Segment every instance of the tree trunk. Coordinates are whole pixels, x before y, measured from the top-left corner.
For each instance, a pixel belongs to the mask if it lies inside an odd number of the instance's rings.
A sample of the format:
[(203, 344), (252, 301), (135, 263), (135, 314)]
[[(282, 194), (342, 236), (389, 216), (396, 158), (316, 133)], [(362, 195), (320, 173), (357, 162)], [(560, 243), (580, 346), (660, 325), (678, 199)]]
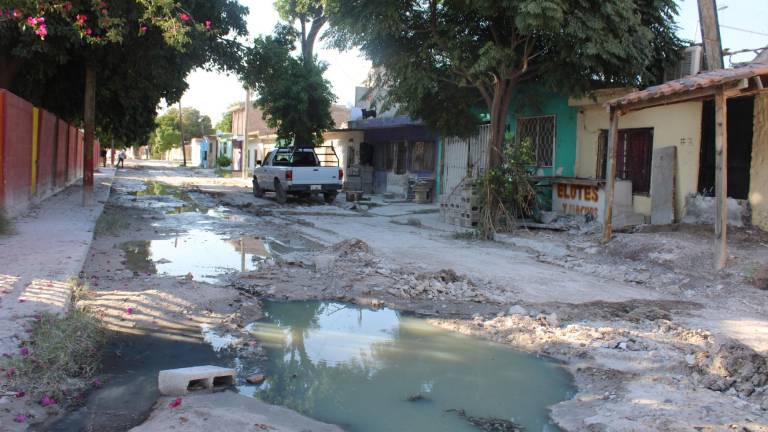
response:
[(491, 106), (489, 106), (491, 121), (491, 134), (487, 157), (487, 164), (486, 169), (491, 170), (499, 167), (503, 159), (504, 143), (506, 128), (506, 124), (513, 86), (511, 81), (507, 80), (500, 80), (493, 88), (493, 94)]
[(93, 196), (94, 174), (93, 158), (95, 131), (95, 102), (96, 82), (95, 69), (92, 64), (87, 64), (85, 72), (84, 113), (84, 139), (83, 162), (83, 204), (86, 208), (92, 206), (94, 200)]

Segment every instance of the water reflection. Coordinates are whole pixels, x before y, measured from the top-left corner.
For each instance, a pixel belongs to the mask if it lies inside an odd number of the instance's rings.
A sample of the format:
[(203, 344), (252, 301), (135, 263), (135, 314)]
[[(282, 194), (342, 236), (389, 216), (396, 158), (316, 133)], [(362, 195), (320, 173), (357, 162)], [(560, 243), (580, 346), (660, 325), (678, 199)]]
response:
[(221, 275), (236, 271), (244, 272), (258, 270), (263, 263), (273, 255), (269, 242), (259, 238), (249, 237), (230, 239), (207, 230), (193, 229), (186, 233), (172, 238), (147, 241), (134, 241), (123, 243), (121, 247), (125, 254), (127, 267), (131, 270), (142, 273), (160, 274), (174, 276), (183, 276), (191, 274), (195, 280), (217, 283)]
[[(468, 415), (512, 420), (533, 431), (556, 430), (547, 420), (547, 407), (567, 398), (572, 390), (569, 376), (558, 366), (550, 362), (494, 344), (483, 342), (438, 329), (421, 319), (405, 316), (391, 310), (372, 311), (336, 303), (306, 302), (268, 303), (265, 321), (250, 328), (266, 345), (268, 359), (265, 369), (268, 380), (261, 388), (241, 388), (266, 401), (286, 406), (321, 420), (338, 424), (350, 431), (409, 431), (413, 430), (470, 431), (475, 429), (448, 409), (464, 409)], [(410, 396), (420, 395), (417, 401), (407, 401)]]

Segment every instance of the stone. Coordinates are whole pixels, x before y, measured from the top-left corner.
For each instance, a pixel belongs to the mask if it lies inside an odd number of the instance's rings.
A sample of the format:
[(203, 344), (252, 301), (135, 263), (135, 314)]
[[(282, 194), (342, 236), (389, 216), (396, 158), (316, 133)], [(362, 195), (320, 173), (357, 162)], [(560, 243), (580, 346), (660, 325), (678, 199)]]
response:
[(519, 305), (513, 305), (507, 310), (507, 314), (510, 315), (527, 315), (527, 310), (523, 307)]
[(768, 397), (767, 397), (765, 398), (764, 398), (761, 404), (761, 408), (764, 410), (768, 410)]
[(168, 396), (181, 396), (189, 394), (190, 392), (205, 391), (210, 392), (226, 388), (234, 384), (235, 371), (232, 369), (208, 365), (201, 366), (160, 371), (158, 377), (158, 387), (161, 394)]
[(246, 378), (246, 382), (253, 385), (260, 385), (265, 382), (266, 378), (263, 374), (254, 374), (252, 375), (251, 375)]

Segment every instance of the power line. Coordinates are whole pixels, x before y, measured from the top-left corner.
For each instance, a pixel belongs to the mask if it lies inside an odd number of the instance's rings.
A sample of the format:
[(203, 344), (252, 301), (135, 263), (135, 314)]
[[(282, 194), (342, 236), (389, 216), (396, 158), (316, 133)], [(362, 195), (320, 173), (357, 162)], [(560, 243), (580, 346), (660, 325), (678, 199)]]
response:
[(768, 36), (768, 33), (764, 33), (746, 29), (721, 24), (720, 27), (743, 32), (762, 36)]

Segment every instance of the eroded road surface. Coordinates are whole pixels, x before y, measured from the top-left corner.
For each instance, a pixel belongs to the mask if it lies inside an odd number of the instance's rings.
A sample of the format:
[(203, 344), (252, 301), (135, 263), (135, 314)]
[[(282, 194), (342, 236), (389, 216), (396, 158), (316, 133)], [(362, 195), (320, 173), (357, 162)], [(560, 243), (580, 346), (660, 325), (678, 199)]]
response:
[[(768, 430), (768, 388), (766, 292), (749, 285), (737, 271), (718, 276), (675, 267), (664, 233), (619, 234), (615, 243), (624, 244), (623, 253), (598, 244), (595, 233), (519, 233), (500, 237), (498, 242), (478, 242), (440, 221), (436, 206), (374, 200), (356, 205), (339, 198), (332, 206), (317, 200), (290, 201), (285, 205), (253, 197), (246, 180), (216, 177), (211, 170), (184, 169), (157, 162), (132, 163), (118, 173), (84, 272), (92, 289), (83, 301), (114, 331), (104, 363), (104, 387), (92, 394), (86, 406), (49, 427), (53, 430), (187, 430), (206, 430), (200, 416), (216, 418), (218, 430), (239, 430), (248, 422), (277, 430), (430, 430), (427, 425), (440, 425), (439, 430), (665, 430)], [(291, 422), (270, 423), (267, 405), (242, 405), (227, 396), (214, 400), (195, 399), (172, 409), (154, 386), (158, 369), (214, 364), (236, 368), (238, 394), (282, 406), (311, 418), (280, 415)], [(735, 254), (760, 260), (766, 256), (747, 240), (733, 249)], [(710, 244), (697, 230), (685, 233), (694, 250)], [(260, 373), (267, 379), (260, 385), (247, 384), (246, 377)], [(649, 249), (629, 257), (634, 238)], [(250, 418), (237, 413), (250, 409), (262, 417)]]

